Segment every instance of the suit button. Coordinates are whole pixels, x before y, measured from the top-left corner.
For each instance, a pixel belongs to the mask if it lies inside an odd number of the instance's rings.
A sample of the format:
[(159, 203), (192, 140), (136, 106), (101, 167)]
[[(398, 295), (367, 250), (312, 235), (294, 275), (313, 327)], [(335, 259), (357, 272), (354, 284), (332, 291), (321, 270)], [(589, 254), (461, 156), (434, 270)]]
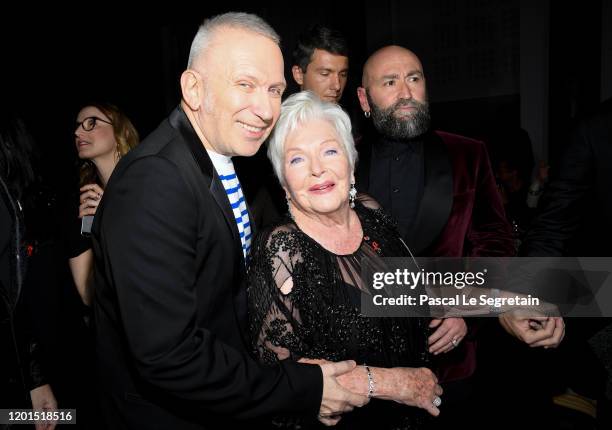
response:
[(397, 193), (401, 190), (400, 189), (396, 187), (397, 188), (393, 188), (393, 193)]
[(400, 157), (398, 156), (397, 156), (393, 159), (396, 161), (400, 161)]

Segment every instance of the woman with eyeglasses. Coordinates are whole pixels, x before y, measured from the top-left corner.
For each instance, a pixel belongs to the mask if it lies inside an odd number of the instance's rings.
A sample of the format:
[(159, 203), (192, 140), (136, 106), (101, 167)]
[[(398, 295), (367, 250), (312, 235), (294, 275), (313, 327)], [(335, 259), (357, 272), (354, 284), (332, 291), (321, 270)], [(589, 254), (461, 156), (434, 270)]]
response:
[(92, 103), (82, 107), (77, 116), (75, 133), (74, 131), (76, 149), (81, 160), (80, 173), (80, 203), (78, 216), (81, 221), (81, 235), (77, 235), (78, 229), (74, 229), (75, 233), (71, 235), (69, 254), (69, 264), (75, 284), (83, 302), (87, 305), (91, 304), (92, 294), (90, 286), (93, 264), (93, 256), (90, 240), (86, 236), (89, 231), (88, 225), (96, 211), (106, 185), (119, 159), (138, 144), (139, 138), (137, 131), (127, 116), (114, 105), (107, 103)]

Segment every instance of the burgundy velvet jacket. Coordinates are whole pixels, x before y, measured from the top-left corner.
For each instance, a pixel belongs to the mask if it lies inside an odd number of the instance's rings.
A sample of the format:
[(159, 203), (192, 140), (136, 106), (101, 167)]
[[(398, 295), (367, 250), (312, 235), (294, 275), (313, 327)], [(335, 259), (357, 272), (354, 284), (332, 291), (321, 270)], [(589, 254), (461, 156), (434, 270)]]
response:
[[(484, 143), (454, 134), (436, 131), (427, 135), (423, 148), (425, 160), (425, 173), (423, 194), (416, 219), (406, 242), (414, 254), (421, 256), (446, 256), (450, 257), (473, 256), (514, 256), (514, 246), (511, 233), (511, 228), (505, 217), (503, 206), (496, 184)], [(358, 191), (367, 193), (369, 188), (369, 176), (371, 160), (371, 148), (368, 141), (358, 144), (359, 160), (356, 175)]]
[[(407, 238), (407, 244), (416, 256), (456, 257), (469, 256), (511, 256), (515, 254), (511, 225), (507, 222), (484, 142), (445, 132), (436, 131), (426, 134), (423, 147), (424, 163), (424, 183), (423, 193), (415, 221)], [(442, 381), (461, 379), (470, 376), (475, 369), (475, 340), (468, 333), (468, 338), (463, 341), (460, 347), (444, 355), (441, 359), (439, 377)], [(371, 142), (376, 145), (376, 138), (369, 141), (365, 139), (358, 145), (359, 159), (356, 172), (357, 190), (368, 193), (370, 180), (371, 152)]]

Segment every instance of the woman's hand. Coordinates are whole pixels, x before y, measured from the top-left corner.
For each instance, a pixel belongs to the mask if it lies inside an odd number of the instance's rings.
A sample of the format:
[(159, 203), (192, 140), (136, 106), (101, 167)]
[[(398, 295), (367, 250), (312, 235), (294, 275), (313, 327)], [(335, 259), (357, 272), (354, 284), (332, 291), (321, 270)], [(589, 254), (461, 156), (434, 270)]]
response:
[(429, 348), (429, 352), (435, 355), (442, 353), (445, 353), (456, 347), (467, 334), (467, 326), (463, 318), (446, 318), (444, 319), (433, 319), (428, 327), (433, 328), (438, 327), (428, 339)]
[(417, 368), (398, 367), (390, 369), (376, 368), (372, 370), (375, 388), (374, 393), (374, 397), (395, 401), (410, 406), (418, 407), (424, 409), (434, 416), (438, 416), (440, 412), (437, 406), (433, 403), (443, 392), (442, 388), (438, 383), (437, 378), (431, 370), (427, 368)]
[(95, 215), (98, 206), (103, 194), (103, 189), (97, 184), (93, 183), (91, 184), (87, 184), (80, 188), (81, 193), (80, 195), (79, 218), (88, 215)]
[[(436, 417), (440, 412), (434, 402), (443, 392), (436, 377), (430, 369), (424, 368), (410, 368), (406, 367), (386, 368), (370, 367), (374, 390), (371, 397), (387, 400), (392, 400), (410, 406), (423, 408)], [(337, 377), (337, 381), (345, 388), (357, 394), (367, 395), (370, 387), (367, 369), (363, 366), (358, 366), (351, 371)]]
[[(410, 406), (419, 407), (427, 411), (434, 416), (438, 416), (440, 412), (434, 401), (444, 392), (438, 382), (437, 378), (429, 368), (412, 368), (404, 367), (386, 368), (370, 367), (374, 389), (372, 397), (388, 400), (392, 400)], [(366, 396), (370, 388), (367, 369), (361, 365), (356, 367), (351, 371), (335, 377), (339, 384), (346, 389), (354, 393)], [(302, 358), (299, 363), (317, 364), (322, 365), (330, 362), (325, 360)]]

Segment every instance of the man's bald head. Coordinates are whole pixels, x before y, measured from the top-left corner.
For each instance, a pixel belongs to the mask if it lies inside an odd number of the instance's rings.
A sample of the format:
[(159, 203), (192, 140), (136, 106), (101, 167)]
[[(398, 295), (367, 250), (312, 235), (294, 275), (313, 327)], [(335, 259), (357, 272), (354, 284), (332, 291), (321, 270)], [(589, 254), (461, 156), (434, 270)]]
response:
[(371, 80), (381, 73), (381, 69), (383, 69), (399, 62), (405, 62), (417, 65), (422, 75), (423, 72), (423, 67), (418, 57), (411, 50), (395, 45), (390, 45), (379, 49), (372, 54), (367, 60), (363, 67), (362, 80), (362, 87), (367, 88), (370, 84)]
[(367, 117), (372, 117), (374, 125), (381, 134), (392, 139), (411, 139), (422, 135), (429, 129), (430, 121), (426, 87), (422, 64), (419, 59), (411, 50), (395, 45), (391, 45), (380, 49), (372, 54), (364, 65), (362, 80), (362, 87), (358, 88), (357, 93), (361, 107)]

